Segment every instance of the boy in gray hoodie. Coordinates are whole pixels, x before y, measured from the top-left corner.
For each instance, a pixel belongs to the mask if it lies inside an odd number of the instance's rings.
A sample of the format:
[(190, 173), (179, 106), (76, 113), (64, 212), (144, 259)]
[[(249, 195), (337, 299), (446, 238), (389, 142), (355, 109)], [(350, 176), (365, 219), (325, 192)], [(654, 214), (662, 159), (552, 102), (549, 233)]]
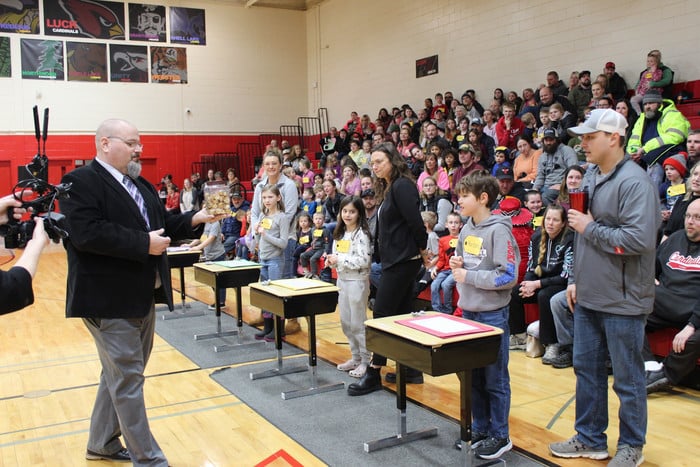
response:
[(481, 170), (460, 179), (455, 189), (462, 216), (469, 217), (460, 233), (455, 254), (449, 261), (459, 294), (459, 305), (465, 318), (502, 329), (501, 342), (496, 363), (472, 371), (472, 446), (477, 456), (483, 459), (496, 459), (513, 447), (509, 437), (508, 420), (511, 394), (508, 369), (510, 332), (508, 327), (510, 291), (517, 281), (520, 254), (514, 237), (510, 218), (492, 214), (490, 208), (496, 200), (499, 190), (497, 180)]

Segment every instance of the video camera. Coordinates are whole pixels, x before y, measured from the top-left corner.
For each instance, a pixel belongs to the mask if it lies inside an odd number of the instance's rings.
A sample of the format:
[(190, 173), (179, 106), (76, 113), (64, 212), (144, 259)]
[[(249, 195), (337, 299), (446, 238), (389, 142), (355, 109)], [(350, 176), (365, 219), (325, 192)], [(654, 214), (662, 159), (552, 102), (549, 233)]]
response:
[(33, 109), (34, 115), (35, 133), (39, 150), (30, 163), (24, 166), (29, 176), (25, 179), (19, 181), (13, 190), (14, 198), (23, 203), (21, 207), (27, 209), (31, 214), (31, 219), (24, 221), (17, 221), (13, 215), (13, 208), (9, 208), (8, 215), (9, 220), (7, 224), (0, 226), (0, 236), (5, 237), (5, 248), (24, 248), (32, 237), (35, 224), (34, 217), (39, 216), (44, 218), (44, 227), (49, 237), (56, 243), (69, 236), (63, 226), (65, 217), (55, 211), (55, 200), (69, 197), (71, 184), (52, 185), (48, 183), (48, 159), (45, 153), (48, 126), (49, 108), (44, 109), (44, 126), (42, 135), (39, 123), (39, 115), (37, 105)]

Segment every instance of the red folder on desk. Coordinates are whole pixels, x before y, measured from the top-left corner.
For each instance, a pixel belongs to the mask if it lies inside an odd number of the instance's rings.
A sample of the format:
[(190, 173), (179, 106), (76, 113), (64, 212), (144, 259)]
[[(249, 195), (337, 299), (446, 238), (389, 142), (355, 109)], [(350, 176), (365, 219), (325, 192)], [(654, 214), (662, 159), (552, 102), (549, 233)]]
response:
[(491, 326), (467, 320), (447, 314), (439, 314), (441, 315), (419, 316), (405, 319), (397, 320), (396, 323), (442, 338), (446, 338), (476, 333), (487, 332), (494, 330)]

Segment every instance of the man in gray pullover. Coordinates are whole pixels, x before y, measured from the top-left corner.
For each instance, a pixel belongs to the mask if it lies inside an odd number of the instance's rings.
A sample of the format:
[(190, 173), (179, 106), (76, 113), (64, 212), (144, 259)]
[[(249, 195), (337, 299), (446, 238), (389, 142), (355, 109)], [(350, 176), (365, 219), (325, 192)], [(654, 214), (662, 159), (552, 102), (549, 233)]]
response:
[(644, 363), (642, 353), (646, 316), (651, 312), (654, 299), (654, 274), (656, 233), (660, 223), (657, 195), (649, 176), (624, 153), (626, 119), (611, 109), (595, 109), (583, 124), (568, 130), (571, 134), (581, 136), (587, 162), (594, 164), (587, 172), (582, 185), (590, 195), (588, 212), (570, 209), (568, 213), (569, 226), (576, 231), (574, 251), (574, 273), (568, 278), (567, 299), (574, 313), (574, 338), (573, 363), (576, 376), (576, 434), (566, 441), (549, 444), (552, 455), (566, 458), (585, 457), (596, 459), (608, 458), (607, 434), (608, 421), (606, 360), (609, 354), (614, 376), (614, 390), (620, 401), (617, 453), (608, 466), (639, 466), (643, 461), (642, 449), (645, 442), (647, 415)]

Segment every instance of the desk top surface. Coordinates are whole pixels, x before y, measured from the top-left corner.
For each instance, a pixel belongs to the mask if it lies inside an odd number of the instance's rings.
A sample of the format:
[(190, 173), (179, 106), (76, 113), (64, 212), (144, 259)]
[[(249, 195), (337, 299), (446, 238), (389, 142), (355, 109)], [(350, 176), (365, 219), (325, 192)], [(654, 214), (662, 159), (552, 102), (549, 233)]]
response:
[(172, 250), (170, 251), (166, 251), (167, 256), (181, 256), (196, 255), (198, 258), (201, 254), (201, 251), (189, 250)]
[(235, 271), (255, 269), (260, 269), (262, 265), (250, 262), (250, 264), (233, 267), (228, 267), (213, 263), (195, 263), (193, 266), (196, 268), (213, 273), (235, 272)]
[[(503, 331), (499, 328), (495, 328), (490, 331), (468, 334), (445, 338), (439, 337), (395, 322), (399, 320), (412, 318), (416, 316), (409, 313), (401, 315), (372, 319), (365, 321), (366, 326), (398, 336), (425, 346), (434, 347), (439, 347), (447, 344), (478, 339), (491, 336), (503, 334)], [(422, 316), (439, 316), (443, 314), (438, 312), (427, 312)], [(471, 322), (469, 319), (465, 321)]]
[[(323, 281), (312, 279), (303, 279), (303, 283), (300, 279), (288, 279), (284, 280), (273, 281), (267, 285), (260, 282), (251, 283), (249, 288), (259, 290), (266, 293), (270, 293), (281, 298), (311, 295), (321, 293), (338, 292), (338, 288), (332, 284)], [(306, 284), (308, 288), (292, 288), (278, 285), (282, 283), (286, 283), (303, 285)]]

